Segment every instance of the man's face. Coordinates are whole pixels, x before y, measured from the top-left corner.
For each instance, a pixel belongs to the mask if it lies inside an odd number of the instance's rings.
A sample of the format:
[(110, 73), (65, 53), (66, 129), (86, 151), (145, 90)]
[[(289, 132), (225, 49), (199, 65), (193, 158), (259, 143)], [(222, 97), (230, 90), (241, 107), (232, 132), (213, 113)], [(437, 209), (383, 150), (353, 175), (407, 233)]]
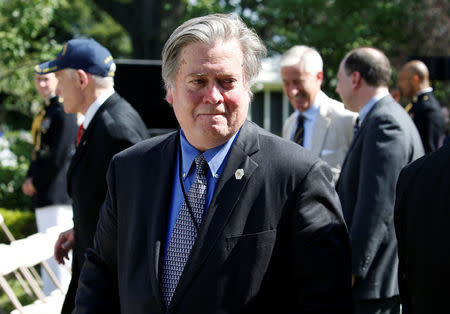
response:
[(352, 82), (351, 75), (347, 75), (344, 69), (343, 62), (341, 62), (337, 76), (338, 80), (336, 88), (336, 91), (339, 95), (341, 99), (344, 104), (346, 109), (356, 112), (358, 112), (357, 108), (356, 107), (352, 105)]
[(304, 71), (301, 63), (295, 65), (282, 67), (281, 71), (281, 75), (283, 82), (283, 89), (293, 107), (301, 112), (308, 110), (313, 104), (321, 86), (322, 80), (322, 71), (315, 75)]
[(35, 87), (42, 98), (46, 99), (50, 97), (55, 94), (55, 92), (58, 81), (56, 78), (54, 73), (43, 74), (39, 74), (35, 73), (34, 78)]
[(81, 102), (82, 96), (81, 91), (78, 87), (77, 81), (75, 77), (76, 73), (71, 72), (67, 69), (63, 69), (55, 73), (58, 80), (58, 82), (56, 90), (56, 94), (64, 98), (63, 106), (66, 113), (74, 113), (79, 112), (79, 105)]
[(169, 85), (166, 98), (169, 103), (173, 105), (175, 115), (189, 142), (201, 152), (224, 143), (236, 133), (243, 124), (246, 118), (250, 99), (249, 90), (244, 80), (243, 63), (243, 55), (239, 42), (235, 40), (230, 40), (225, 42), (219, 41), (212, 45), (201, 43), (192, 43), (182, 48), (179, 62), (180, 66), (173, 83)]
[(410, 97), (415, 95), (414, 91), (411, 72), (410, 74), (407, 70), (402, 70), (399, 75), (397, 85), (400, 90), (401, 94), (406, 97)]

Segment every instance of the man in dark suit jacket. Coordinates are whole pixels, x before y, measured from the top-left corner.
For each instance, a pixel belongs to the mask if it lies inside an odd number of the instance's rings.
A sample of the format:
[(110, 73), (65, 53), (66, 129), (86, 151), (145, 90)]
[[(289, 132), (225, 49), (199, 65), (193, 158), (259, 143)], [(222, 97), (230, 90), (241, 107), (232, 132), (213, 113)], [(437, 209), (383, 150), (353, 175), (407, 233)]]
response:
[(64, 97), (64, 108), (66, 112), (71, 113), (78, 112), (84, 114), (85, 118), (79, 129), (76, 150), (67, 173), (68, 191), (73, 201), (73, 212), (74, 228), (61, 234), (55, 246), (55, 257), (58, 262), (63, 263), (69, 251), (73, 246), (72, 280), (68, 290), (63, 308), (64, 313), (72, 312), (74, 305), (74, 300), (78, 282), (79, 273), (84, 262), (84, 254), (87, 248), (91, 247), (99, 215), (99, 211), (106, 194), (106, 172), (110, 161), (113, 155), (134, 144), (144, 139), (147, 134), (147, 130), (141, 118), (128, 102), (122, 98), (113, 90), (115, 65), (113, 59), (108, 50), (92, 39), (75, 39), (67, 42), (57, 59), (37, 66), (38, 71), (45, 72), (55, 72), (58, 79), (57, 93)]
[(391, 69), (388, 59), (381, 51), (370, 47), (364, 47), (349, 51), (339, 66), (337, 90), (347, 108), (359, 113), (356, 129), (356, 134), (348, 152), (337, 186), (337, 191), (340, 198), (346, 223), (349, 229), (352, 254), (352, 268), (354, 283), (353, 289), (356, 313), (399, 313), (400, 305), (397, 281), (397, 248), (393, 218), (396, 182), (401, 169), (424, 153), (419, 134), (412, 121), (402, 107), (392, 99), (388, 91)]
[(400, 175), (397, 185), (397, 195), (395, 207), (395, 228), (398, 241), (399, 269), (398, 277), (403, 313), (410, 314), (448, 313), (448, 283), (450, 279), (450, 273), (448, 265), (450, 264), (450, 251), (448, 243), (448, 232), (450, 200), (449, 196), (450, 160), (450, 145), (445, 145), (438, 150), (421, 158), (403, 169)]
[[(35, 87), (44, 101), (33, 121), (32, 126), (33, 149), (31, 155), (31, 162), (21, 190), (27, 195), (32, 196), (32, 207), (35, 211), (37, 228), (39, 232), (45, 232), (47, 228), (57, 226), (61, 228), (70, 228), (72, 221), (72, 212), (71, 201), (66, 188), (67, 184), (66, 177), (72, 153), (74, 149), (77, 129), (76, 118), (75, 114), (66, 114), (63, 109), (62, 98), (55, 95), (56, 87), (58, 82), (54, 73), (42, 74), (34, 73)], [(70, 281), (70, 274), (62, 265), (58, 265), (52, 257), (47, 262), (62, 287), (67, 288)], [(57, 287), (44, 269), (42, 272), (43, 290), (46, 295), (50, 294)]]
[(412, 118), (419, 132), (426, 153), (432, 152), (438, 148), (443, 139), (445, 131), (445, 122), (439, 102), (434, 96), (433, 91), (429, 83), (429, 73), (428, 69), (424, 63), (418, 60), (414, 60), (405, 64), (399, 73), (398, 86), (403, 96), (412, 97), (412, 102), (408, 104), (405, 108)]
[(277, 312), (316, 313), (351, 313), (351, 283), (348, 238), (337, 195), (333, 187), (331, 171), (326, 164), (295, 143), (279, 138), (246, 121), (250, 97), (251, 82), (256, 78), (265, 49), (258, 36), (235, 15), (209, 15), (187, 21), (173, 32), (164, 48), (162, 70), (167, 90), (166, 98), (173, 107), (182, 130), (143, 142), (115, 156), (108, 171), (108, 192), (101, 214), (94, 242), (94, 249), (88, 251), (77, 294), (75, 313), (273, 313)]

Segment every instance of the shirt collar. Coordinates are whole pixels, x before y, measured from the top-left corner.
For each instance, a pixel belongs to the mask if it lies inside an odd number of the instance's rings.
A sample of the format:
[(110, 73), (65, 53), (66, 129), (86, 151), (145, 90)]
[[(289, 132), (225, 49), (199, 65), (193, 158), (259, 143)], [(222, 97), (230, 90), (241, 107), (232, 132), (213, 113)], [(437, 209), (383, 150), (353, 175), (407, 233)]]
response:
[(319, 112), (320, 102), (321, 97), (323, 92), (321, 91), (320, 90), (310, 108), (303, 112), (301, 112), (297, 110), (298, 115), (302, 114), (305, 118), (307, 120), (312, 120), (317, 116)]
[[(227, 142), (219, 146), (210, 149), (204, 152), (203, 154), (207, 162), (213, 178), (219, 179), (221, 174), (221, 167), (226, 157), (232, 146), (236, 137), (239, 133), (239, 131), (231, 137)], [(187, 177), (194, 161), (195, 157), (202, 152), (199, 151), (188, 142), (184, 134), (183, 130), (180, 131), (182, 158), (182, 169), (183, 181)]]
[(433, 88), (431, 87), (427, 87), (429, 88), (426, 88), (420, 91), (416, 96), (419, 96), (425, 93), (428, 93), (433, 91)]
[(110, 88), (102, 92), (98, 98), (92, 103), (86, 112), (85, 117), (83, 122), (83, 126), (85, 130), (87, 129), (89, 124), (93, 118), (95, 114), (103, 103), (115, 92), (114, 88)]
[(378, 101), (390, 93), (386, 92), (382, 92), (377, 94), (368, 101), (363, 107), (359, 113), (359, 119), (360, 123), (362, 123), (364, 119), (373, 107)]

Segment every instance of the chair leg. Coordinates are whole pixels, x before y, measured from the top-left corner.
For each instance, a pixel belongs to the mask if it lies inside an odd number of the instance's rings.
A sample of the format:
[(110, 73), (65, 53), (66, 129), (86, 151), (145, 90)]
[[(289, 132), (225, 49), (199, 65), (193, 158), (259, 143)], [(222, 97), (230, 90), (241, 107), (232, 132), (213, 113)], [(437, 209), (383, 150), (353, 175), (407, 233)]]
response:
[[(25, 281), (21, 274), (17, 271), (14, 271), (14, 275), (24, 290), (27, 295), (31, 297), (33, 297), (33, 293), (32, 292)], [(1, 314), (1, 311), (0, 313)]]
[(40, 276), (34, 267), (29, 267), (29, 269), (35, 280), (41, 285), (43, 284), (42, 278)]
[(22, 267), (20, 267), (20, 271), (25, 278), (28, 282), (29, 283), (31, 288), (36, 296), (37, 298), (43, 302), (45, 301), (45, 296), (38, 284), (31, 274), (28, 268)]
[(12, 289), (8, 283), (3, 276), (0, 276), (0, 285), (6, 294), (13, 304), (15, 308), (19, 310), (20, 311), (22, 311), (22, 307), (23, 308), (20, 302), (14, 293)]

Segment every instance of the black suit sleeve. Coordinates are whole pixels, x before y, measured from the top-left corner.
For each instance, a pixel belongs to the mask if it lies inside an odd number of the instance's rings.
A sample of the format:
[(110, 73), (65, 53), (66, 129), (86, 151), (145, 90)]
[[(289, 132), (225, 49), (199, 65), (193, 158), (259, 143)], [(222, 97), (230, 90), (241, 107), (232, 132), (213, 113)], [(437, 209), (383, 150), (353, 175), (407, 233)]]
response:
[(109, 189), (107, 193), (105, 201), (100, 211), (100, 215), (95, 236), (93, 249), (88, 249), (83, 267), (80, 276), (76, 298), (76, 307), (74, 313), (120, 313), (120, 306), (118, 294), (117, 271), (117, 253), (116, 249), (117, 233), (117, 222), (116, 211), (112, 195), (114, 194), (114, 178), (113, 161), (108, 169), (107, 180)]
[(345, 225), (339, 200), (331, 181), (332, 177), (328, 167), (320, 160), (314, 164), (300, 186), (300, 194), (296, 201), (296, 208), (291, 221), (293, 244), (290, 249), (293, 254), (293, 260), (291, 273), (294, 274), (294, 308), (303, 313), (351, 313), (352, 309), (351, 290), (351, 271), (350, 248), (347, 229)]

